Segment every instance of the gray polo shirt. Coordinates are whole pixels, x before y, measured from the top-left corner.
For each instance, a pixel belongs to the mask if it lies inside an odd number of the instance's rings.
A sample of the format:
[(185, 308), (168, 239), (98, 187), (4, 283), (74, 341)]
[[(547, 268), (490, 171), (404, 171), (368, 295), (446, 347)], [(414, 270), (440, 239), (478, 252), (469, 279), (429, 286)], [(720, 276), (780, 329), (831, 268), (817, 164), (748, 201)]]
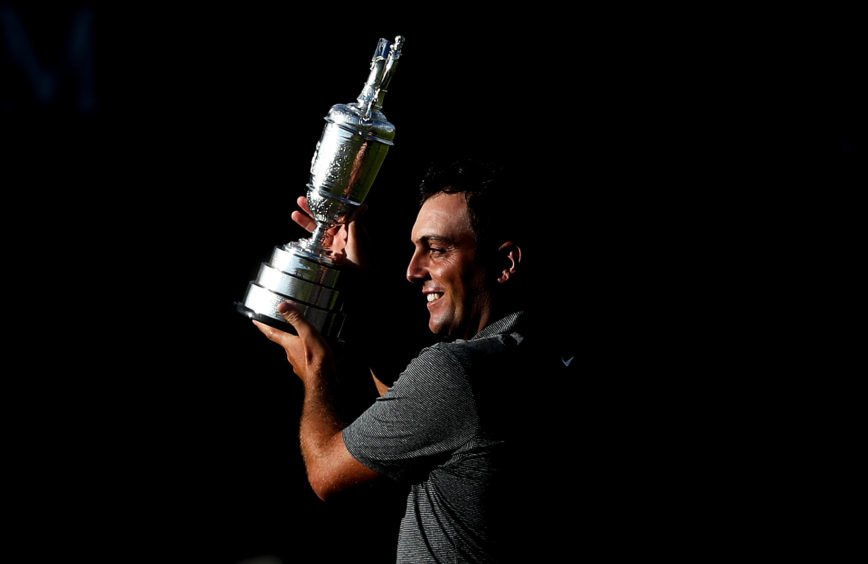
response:
[(400, 527), (397, 562), (461, 562), (492, 561), (500, 550), (510, 491), (511, 438), (518, 418), (519, 379), (528, 360), (519, 326), (522, 313), (512, 313), (486, 327), (472, 339), (441, 343), (423, 349), (401, 374), (389, 391), (343, 431), (343, 438), (350, 453), (365, 465), (383, 475), (411, 483), (406, 508)]

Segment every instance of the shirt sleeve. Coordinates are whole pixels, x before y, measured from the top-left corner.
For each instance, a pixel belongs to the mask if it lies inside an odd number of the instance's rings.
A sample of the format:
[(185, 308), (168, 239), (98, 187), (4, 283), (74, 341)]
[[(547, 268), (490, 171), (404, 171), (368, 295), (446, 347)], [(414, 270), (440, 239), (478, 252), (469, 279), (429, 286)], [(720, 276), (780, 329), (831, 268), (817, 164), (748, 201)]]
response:
[(405, 369), (392, 387), (342, 432), (348, 451), (359, 461), (373, 470), (395, 479), (412, 479), (414, 475), (423, 475), (449, 458), (450, 454), (474, 436), (476, 418), (472, 393), (465, 377), (462, 365), (445, 347), (436, 345), (425, 349)]

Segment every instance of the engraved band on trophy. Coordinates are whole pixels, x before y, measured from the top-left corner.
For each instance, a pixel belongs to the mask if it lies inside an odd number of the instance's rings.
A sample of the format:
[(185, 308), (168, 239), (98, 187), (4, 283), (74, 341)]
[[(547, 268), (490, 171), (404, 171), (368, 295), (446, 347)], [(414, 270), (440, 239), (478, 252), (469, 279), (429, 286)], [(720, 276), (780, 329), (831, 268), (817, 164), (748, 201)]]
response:
[(355, 103), (333, 105), (325, 118), (326, 122), (312, 159), (307, 195), (310, 210), (317, 226), (309, 238), (275, 247), (268, 261), (261, 264), (257, 277), (249, 283), (244, 300), (235, 304), (238, 311), (247, 316), (285, 331), (296, 333), (276, 309), (281, 302), (290, 301), (297, 305), (307, 320), (326, 337), (340, 339), (344, 316), (338, 283), (341, 268), (329, 256), (325, 243), (329, 230), (345, 222), (350, 213), (363, 203), (395, 137), (395, 128), (381, 112), (383, 100), (401, 54), (404, 38), (398, 35), (393, 42), (380, 38), (372, 60), (368, 78)]

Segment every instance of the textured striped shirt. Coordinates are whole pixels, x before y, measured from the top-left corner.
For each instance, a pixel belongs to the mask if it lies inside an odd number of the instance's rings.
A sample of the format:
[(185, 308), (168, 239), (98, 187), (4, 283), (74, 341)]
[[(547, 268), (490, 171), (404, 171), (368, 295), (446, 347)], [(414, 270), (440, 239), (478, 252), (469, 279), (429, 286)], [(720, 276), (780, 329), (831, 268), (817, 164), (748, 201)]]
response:
[(486, 327), (472, 339), (441, 343), (423, 349), (402, 373), (391, 388), (342, 433), (349, 453), (370, 468), (394, 479), (409, 482), (410, 490), (398, 540), (397, 561), (417, 564), (429, 562), (488, 562), (503, 560), (499, 556), (505, 548), (506, 525), (514, 519), (509, 510), (522, 502), (512, 498), (514, 473), (511, 464), (516, 459), (511, 450), (518, 425), (520, 379), (530, 360), (520, 328), (522, 313), (512, 313)]

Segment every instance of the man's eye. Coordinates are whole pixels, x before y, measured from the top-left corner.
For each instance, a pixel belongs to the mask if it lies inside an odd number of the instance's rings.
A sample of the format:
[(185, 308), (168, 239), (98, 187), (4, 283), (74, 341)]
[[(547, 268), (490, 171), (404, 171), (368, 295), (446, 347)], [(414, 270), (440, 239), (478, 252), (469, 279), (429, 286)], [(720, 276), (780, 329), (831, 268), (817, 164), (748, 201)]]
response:
[(445, 248), (441, 248), (429, 247), (429, 252), (436, 254), (440, 254), (445, 252)]

